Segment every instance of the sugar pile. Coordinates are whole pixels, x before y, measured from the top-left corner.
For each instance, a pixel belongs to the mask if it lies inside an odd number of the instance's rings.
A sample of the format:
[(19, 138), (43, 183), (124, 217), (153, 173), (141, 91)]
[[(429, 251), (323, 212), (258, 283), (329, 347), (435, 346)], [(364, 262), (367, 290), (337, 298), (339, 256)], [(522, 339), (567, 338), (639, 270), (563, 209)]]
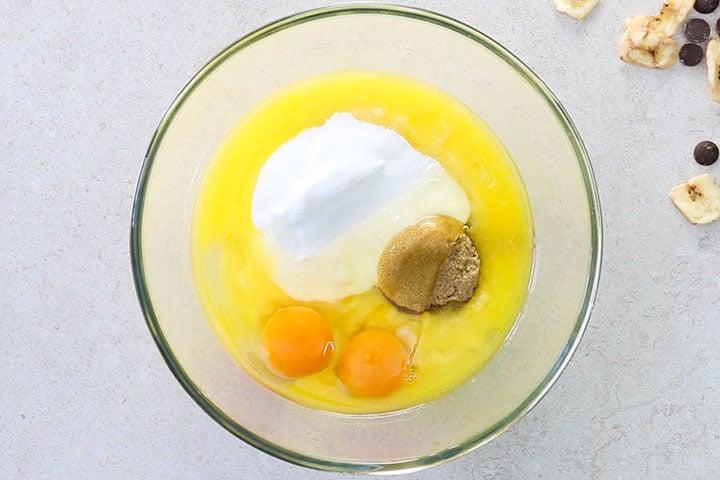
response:
[(401, 135), (391, 129), (358, 120), (348, 113), (336, 113), (322, 126), (308, 129), (279, 147), (263, 166), (256, 184), (252, 206), (252, 222), (259, 229), (275, 262), (273, 278), (288, 295), (299, 300), (333, 301), (368, 290), (375, 284), (379, 258), (387, 242), (402, 229), (427, 215), (448, 215), (465, 223), (470, 213), (469, 202), (465, 193), (436, 160), (415, 150)]

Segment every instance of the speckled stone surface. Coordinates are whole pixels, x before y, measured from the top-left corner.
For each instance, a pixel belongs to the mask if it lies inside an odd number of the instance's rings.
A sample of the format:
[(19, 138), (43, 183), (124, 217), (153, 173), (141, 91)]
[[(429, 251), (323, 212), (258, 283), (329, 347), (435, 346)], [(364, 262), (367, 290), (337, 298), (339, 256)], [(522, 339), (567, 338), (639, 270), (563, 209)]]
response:
[[(272, 458), (240, 442), (209, 418), (176, 383), (151, 339), (135, 297), (130, 268), (128, 237), (133, 191), (144, 154), (158, 121), (178, 91), (205, 62), (235, 39), (276, 18), (330, 2), (311, 0), (67, 2), (8, 0), (0, 9), (0, 479), (104, 478), (109, 479), (331, 479), (343, 476), (303, 469)], [(689, 225), (666, 198), (670, 187), (704, 171), (720, 178), (720, 164), (704, 168), (692, 162), (692, 149), (700, 139), (720, 140), (720, 106), (709, 101), (704, 66), (653, 72), (619, 62), (617, 45), (626, 15), (657, 11), (660, 0), (604, 0), (582, 24), (555, 12), (550, 0), (512, 2), (491, 0), (405, 1), (408, 5), (438, 10), (484, 31), (508, 47), (541, 76), (561, 100), (581, 131), (594, 164), (604, 212), (605, 252), (599, 296), (589, 329), (569, 369), (537, 408), (500, 438), (463, 458), (427, 471), (404, 476), (409, 479), (637, 479), (717, 478), (720, 461), (720, 222), (699, 228)]]

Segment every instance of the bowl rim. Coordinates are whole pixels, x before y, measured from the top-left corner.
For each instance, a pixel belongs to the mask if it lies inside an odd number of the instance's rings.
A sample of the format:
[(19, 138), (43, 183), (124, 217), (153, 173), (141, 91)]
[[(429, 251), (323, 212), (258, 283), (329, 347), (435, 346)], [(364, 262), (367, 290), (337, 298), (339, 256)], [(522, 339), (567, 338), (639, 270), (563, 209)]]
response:
[[(564, 108), (545, 83), (528, 67), (505, 47), (477, 29), (445, 15), (418, 8), (384, 4), (353, 4), (317, 8), (285, 17), (268, 24), (240, 38), (211, 59), (181, 90), (163, 116), (152, 138), (142, 164), (133, 203), (130, 234), (130, 253), (135, 290), (147, 325), (168, 367), (186, 392), (207, 414), (228, 431), (248, 444), (272, 456), (297, 465), (320, 470), (353, 473), (408, 473), (444, 463), (476, 449), (499, 436), (520, 420), (546, 395), (570, 361), (587, 327), (599, 284), (603, 246), (602, 219), (598, 190), (588, 154), (578, 131)], [(267, 440), (238, 424), (203, 394), (178, 361), (159, 324), (145, 280), (142, 244), (142, 223), (144, 203), (155, 156), (172, 121), (190, 96), (216, 68), (223, 64), (226, 59), (268, 36), (294, 26), (326, 18), (345, 15), (369, 15), (397, 16), (437, 25), (462, 35), (488, 49), (505, 62), (526, 80), (545, 101), (563, 128), (571, 144), (581, 172), (589, 206), (591, 248), (588, 274), (582, 303), (573, 329), (557, 359), (547, 374), (527, 398), (508, 414), (487, 429), (459, 444), (423, 457), (391, 463), (357, 463), (334, 461), (299, 454)]]

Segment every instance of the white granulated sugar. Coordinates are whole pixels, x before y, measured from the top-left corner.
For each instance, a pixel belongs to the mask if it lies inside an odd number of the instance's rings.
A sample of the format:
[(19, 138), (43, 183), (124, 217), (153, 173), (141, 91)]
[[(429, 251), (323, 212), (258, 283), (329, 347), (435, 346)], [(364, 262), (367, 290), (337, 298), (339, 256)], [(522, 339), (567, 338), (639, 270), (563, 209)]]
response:
[(275, 261), (274, 280), (291, 296), (299, 300), (319, 300), (332, 301), (367, 290), (374, 285), (378, 260), (387, 242), (402, 229), (426, 215), (445, 214), (465, 222), (469, 215), (469, 202), (463, 190), (444, 170), (436, 160), (417, 151), (399, 134), (391, 129), (358, 120), (348, 113), (334, 114), (323, 126), (305, 130), (278, 148), (262, 168), (255, 189), (252, 207), (252, 218), (256, 227), (261, 230)]

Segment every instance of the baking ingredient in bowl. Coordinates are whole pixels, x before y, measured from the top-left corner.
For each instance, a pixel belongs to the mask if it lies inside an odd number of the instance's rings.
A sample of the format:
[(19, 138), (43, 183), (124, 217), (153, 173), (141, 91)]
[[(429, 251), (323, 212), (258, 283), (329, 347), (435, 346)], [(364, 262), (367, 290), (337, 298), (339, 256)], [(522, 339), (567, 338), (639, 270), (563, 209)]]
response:
[[(359, 70), (328, 73), (296, 82), (276, 91), (243, 116), (218, 149), (202, 182), (193, 216), (191, 250), (195, 283), (204, 314), (227, 351), (249, 375), (277, 394), (309, 408), (354, 414), (386, 412), (407, 408), (438, 398), (461, 385), (487, 364), (504, 341), (523, 308), (533, 264), (533, 228), (529, 202), (520, 177), (506, 148), (471, 108), (436, 87), (414, 79), (385, 72)], [(471, 210), (466, 232), (482, 255), (482, 272), (477, 291), (461, 308), (440, 308), (417, 315), (396, 308), (377, 287), (333, 302), (304, 302), (293, 299), (275, 282), (276, 260), (266, 246), (266, 235), (257, 229), (252, 218), (252, 201), (259, 173), (274, 151), (308, 129), (321, 126), (337, 112), (347, 112), (360, 121), (393, 130), (407, 140), (415, 150), (437, 160), (467, 194)], [(262, 333), (274, 312), (291, 305), (309, 307), (323, 317), (331, 331), (333, 348), (326, 367), (312, 374), (291, 378), (271, 364)], [(337, 375), (338, 364), (354, 336), (366, 330), (380, 330), (393, 334), (402, 342), (411, 366), (406, 367), (400, 388), (382, 397), (353, 396)], [(348, 256), (358, 253), (358, 246), (349, 244)], [(377, 277), (377, 264), (372, 273)]]
[(720, 188), (709, 174), (704, 174), (699, 176), (692, 178), (686, 183), (678, 185), (671, 190), (670, 197), (675, 205), (691, 224), (705, 224), (710, 223), (720, 218)]
[(657, 15), (651, 16), (642, 15), (629, 17), (625, 21), (626, 30), (620, 41), (620, 56), (622, 60), (635, 65), (653, 68), (667, 68), (676, 63), (679, 53), (678, 45), (672, 37), (685, 21), (694, 4), (694, 0), (668, 0)]
[(374, 329), (363, 331), (354, 336), (345, 348), (336, 368), (337, 375), (347, 390), (355, 397), (370, 398), (384, 397), (397, 390), (402, 386), (407, 370), (409, 353), (405, 346), (399, 338), (393, 334), (384, 330)]
[(553, 0), (555, 6), (557, 10), (570, 16), (578, 20), (582, 20), (591, 12), (598, 2), (598, 0)]
[(281, 375), (290, 378), (298, 378), (319, 372), (327, 366), (334, 348), (331, 331), (325, 319), (315, 310), (301, 306), (292, 306), (279, 309), (273, 313), (263, 328), (263, 344), (266, 350), (270, 366)]
[(472, 295), (478, 282), (480, 261), (478, 253), (470, 237), (465, 234), (463, 222), (445, 216), (433, 216), (422, 219), (398, 233), (387, 245), (381, 256), (378, 269), (378, 286), (388, 299), (398, 306), (415, 313), (420, 313), (431, 308), (445, 305), (451, 301), (466, 302)]
[(710, 141), (703, 141), (698, 143), (693, 152), (694, 157), (697, 163), (704, 166), (708, 166), (714, 164), (718, 159), (720, 152), (717, 145)]
[(444, 306), (452, 302), (466, 302), (471, 298), (478, 284), (480, 269), (480, 258), (476, 246), (468, 234), (464, 233), (453, 242), (449, 255), (440, 268), (429, 303), (429, 308)]
[(400, 134), (388, 128), (359, 120), (348, 113), (337, 113), (320, 126), (307, 129), (278, 148), (262, 167), (256, 184), (252, 205), (252, 220), (262, 233), (271, 256), (275, 259), (274, 280), (289, 296), (302, 301), (333, 301), (369, 290), (375, 284), (379, 258), (388, 240), (404, 228), (423, 216), (441, 214), (453, 217), (464, 223), (470, 214), (469, 201), (463, 189), (436, 160), (415, 150)]
[(706, 57), (708, 72), (708, 80), (711, 97), (715, 102), (720, 102), (720, 40), (714, 38), (709, 41), (706, 50)]

